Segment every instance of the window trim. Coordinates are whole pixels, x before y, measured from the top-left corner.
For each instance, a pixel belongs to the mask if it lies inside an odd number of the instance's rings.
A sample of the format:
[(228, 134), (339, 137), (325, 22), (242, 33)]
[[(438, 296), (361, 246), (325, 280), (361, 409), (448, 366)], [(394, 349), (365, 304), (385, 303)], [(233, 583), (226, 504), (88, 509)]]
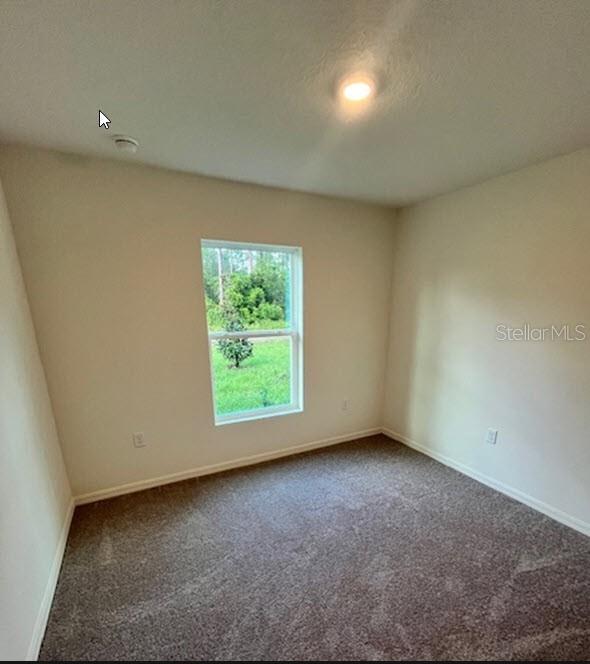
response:
[[(261, 419), (303, 412), (303, 256), (301, 247), (292, 246), (207, 239), (201, 238), (201, 274), (203, 269), (202, 248), (226, 248), (236, 250), (281, 252), (289, 255), (291, 277), (290, 282), (291, 319), (289, 327), (279, 330), (247, 330), (236, 332), (210, 332), (206, 314), (205, 314), (209, 351), (211, 398), (215, 426)], [(213, 345), (216, 340), (234, 338), (291, 338), (291, 403), (218, 415), (215, 407), (215, 383), (213, 371)]]

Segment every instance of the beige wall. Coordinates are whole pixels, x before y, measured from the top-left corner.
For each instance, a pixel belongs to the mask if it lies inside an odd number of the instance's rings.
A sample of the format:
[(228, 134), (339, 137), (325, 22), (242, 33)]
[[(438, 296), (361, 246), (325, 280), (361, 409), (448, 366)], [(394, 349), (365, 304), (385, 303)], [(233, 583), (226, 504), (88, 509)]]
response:
[(35, 656), (43, 620), (42, 612), (50, 607), (43, 602), (52, 599), (46, 591), (58, 569), (53, 568), (68, 513), (71, 496), (58, 442), (42, 366), (40, 360), (10, 223), (2, 190), (0, 185), (0, 659), (23, 659), (28, 656)]
[[(399, 216), (394, 267), (390, 354), (384, 417), (385, 426), (436, 452), (524, 493), (590, 525), (590, 151), (585, 150), (405, 209)], [(496, 342), (496, 324), (518, 326), (524, 323), (541, 326), (564, 323), (585, 325), (588, 338), (585, 342)], [(487, 427), (500, 429), (496, 447), (483, 443)]]
[[(376, 207), (219, 181), (133, 165), (23, 148), (4, 148), (0, 157), (0, 174), (3, 178), (69, 473), (76, 495), (385, 425), (432, 451), (586, 524), (590, 521), (590, 461), (588, 397), (590, 385), (590, 275), (587, 264), (590, 247), (590, 152), (582, 151), (402, 210), (396, 225), (391, 211)], [(213, 421), (199, 254), (200, 237), (303, 245), (305, 286), (305, 413), (215, 428)], [(526, 322), (535, 325), (586, 324), (589, 336), (587, 342), (496, 342), (496, 324), (520, 325)], [(145, 431), (148, 447), (137, 450), (131, 445), (132, 431)], [(487, 427), (500, 429), (496, 447), (483, 443)], [(392, 312), (389, 359), (386, 363), (389, 306)], [(341, 400), (349, 399), (350, 411), (342, 413)], [(395, 273), (392, 298), (389, 291), (391, 268)]]
[[(380, 426), (387, 343), (393, 221), (393, 213), (383, 208), (191, 176), (118, 162), (62, 155), (46, 151), (20, 148), (3, 148), (0, 165), (67, 466), (75, 495)], [(303, 246), (304, 267), (305, 333), (305, 413), (217, 427), (213, 420), (199, 248), (201, 237)], [(145, 431), (148, 447), (135, 450), (130, 439), (133, 431)], [(349, 399), (349, 412), (341, 411), (342, 399)]]

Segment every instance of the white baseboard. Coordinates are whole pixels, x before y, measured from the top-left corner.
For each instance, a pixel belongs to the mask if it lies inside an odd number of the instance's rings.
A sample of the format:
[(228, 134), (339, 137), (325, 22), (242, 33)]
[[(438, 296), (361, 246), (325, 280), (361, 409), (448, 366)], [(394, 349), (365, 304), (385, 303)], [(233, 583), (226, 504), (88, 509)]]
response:
[(585, 535), (590, 536), (590, 524), (578, 518), (568, 514), (515, 488), (471, 468), (445, 455), (430, 449), (403, 435), (386, 428), (382, 428), (382, 433), (388, 437), (420, 452), (462, 473), (538, 511), (555, 520), (580, 532)]
[(60, 571), (75, 506), (75, 500), (72, 498), (67, 510), (51, 569), (37, 617), (26, 658), (26, 661), (35, 661), (37, 660), (45, 632), (50, 611)]
[(380, 427), (368, 429), (308, 443), (288, 447), (278, 450), (239, 458), (229, 461), (195, 468), (184, 471), (117, 486), (80, 495), (75, 497), (75, 504), (80, 505), (110, 498), (159, 486), (197, 477), (255, 464), (349, 441), (381, 433), (382, 431)]

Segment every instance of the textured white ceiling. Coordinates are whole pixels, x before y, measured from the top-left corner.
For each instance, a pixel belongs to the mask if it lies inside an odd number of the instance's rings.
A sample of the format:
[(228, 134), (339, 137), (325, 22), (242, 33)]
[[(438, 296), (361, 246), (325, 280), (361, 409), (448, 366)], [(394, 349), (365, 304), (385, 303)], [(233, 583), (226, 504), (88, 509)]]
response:
[[(114, 133), (128, 133), (139, 139), (142, 147), (133, 160), (214, 176), (400, 205), (466, 185), (590, 143), (590, 0), (452, 0), (448, 1), (250, 0), (235, 1), (89, 0), (3, 0), (0, 4), (0, 141), (30, 143), (79, 153), (119, 157), (110, 139)], [(379, 78), (380, 93), (373, 109), (359, 117), (350, 117), (339, 108), (334, 92), (338, 79), (352, 70), (372, 70)], [(96, 125), (99, 107), (113, 120), (108, 131)]]

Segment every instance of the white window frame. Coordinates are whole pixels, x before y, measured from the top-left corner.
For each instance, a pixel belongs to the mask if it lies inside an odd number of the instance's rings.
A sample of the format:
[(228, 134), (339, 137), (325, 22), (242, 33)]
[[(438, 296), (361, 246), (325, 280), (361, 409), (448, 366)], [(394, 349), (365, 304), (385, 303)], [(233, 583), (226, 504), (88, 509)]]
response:
[[(201, 249), (213, 248), (254, 251), (273, 251), (288, 254), (290, 262), (290, 293), (291, 315), (290, 327), (279, 330), (249, 330), (234, 332), (210, 332), (206, 321), (208, 338), (212, 405), (215, 425), (221, 425), (303, 412), (303, 260), (301, 247), (228, 241), (223, 240), (201, 239)], [(213, 371), (213, 344), (217, 341), (236, 337), (249, 339), (274, 337), (291, 339), (291, 402), (287, 404), (224, 414), (217, 414), (215, 406), (215, 383)], [(201, 259), (201, 271), (203, 263)]]

